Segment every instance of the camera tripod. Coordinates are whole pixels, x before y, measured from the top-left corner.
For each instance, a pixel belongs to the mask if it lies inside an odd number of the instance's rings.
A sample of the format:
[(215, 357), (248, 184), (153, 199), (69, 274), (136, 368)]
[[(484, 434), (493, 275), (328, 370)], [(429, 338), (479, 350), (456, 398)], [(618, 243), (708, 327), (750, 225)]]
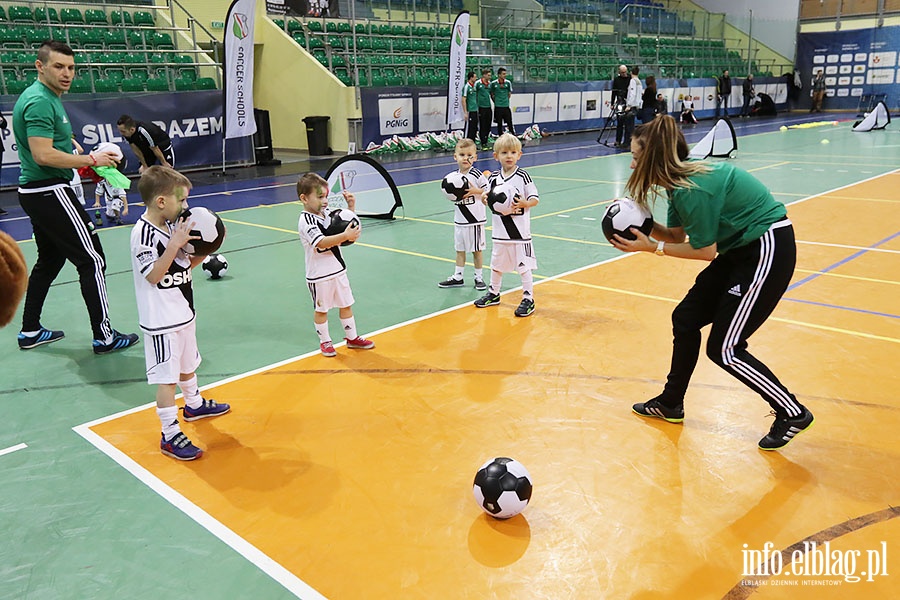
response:
[(624, 103), (618, 102), (610, 102), (610, 111), (606, 118), (604, 125), (597, 139), (597, 143), (610, 147), (611, 145), (608, 140), (610, 132), (615, 132), (619, 125), (619, 119), (624, 115), (625, 107)]

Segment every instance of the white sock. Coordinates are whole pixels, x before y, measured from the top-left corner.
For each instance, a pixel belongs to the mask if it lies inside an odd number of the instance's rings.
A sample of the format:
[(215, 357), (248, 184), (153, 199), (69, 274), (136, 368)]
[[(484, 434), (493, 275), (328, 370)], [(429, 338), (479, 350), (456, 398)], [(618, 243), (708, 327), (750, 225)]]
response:
[(181, 431), (178, 420), (178, 408), (175, 406), (161, 408), (157, 407), (156, 411), (161, 423), (162, 434), (167, 441), (172, 439), (175, 435)]
[(331, 341), (331, 337), (330, 335), (327, 321), (321, 324), (315, 323), (314, 322), (315, 330), (320, 340), (320, 343), (323, 343)]
[(474, 276), (476, 281), (483, 281), (483, 268), (478, 268), (474, 269)]
[(502, 281), (502, 273), (491, 270), (491, 279), (489, 289), (490, 293), (495, 294), (495, 295), (500, 293)]
[(456, 266), (455, 269), (453, 277), (456, 279), (463, 279), (464, 273), (464, 267), (462, 266)]
[(344, 331), (344, 337), (349, 340), (355, 340), (358, 336), (354, 317), (351, 317), (347, 319), (340, 319), (340, 321)]
[(178, 384), (183, 394), (186, 405), (193, 409), (199, 408), (202, 404), (203, 399), (199, 391), (196, 375), (193, 375), (189, 380), (181, 381)]
[(533, 289), (534, 285), (533, 280), (533, 275), (530, 270), (521, 274), (522, 285), (523, 291), (523, 297), (533, 299)]
[(39, 334), (41, 330), (37, 330), (35, 331), (30, 331), (28, 332), (22, 331), (21, 334), (28, 337), (33, 337)]

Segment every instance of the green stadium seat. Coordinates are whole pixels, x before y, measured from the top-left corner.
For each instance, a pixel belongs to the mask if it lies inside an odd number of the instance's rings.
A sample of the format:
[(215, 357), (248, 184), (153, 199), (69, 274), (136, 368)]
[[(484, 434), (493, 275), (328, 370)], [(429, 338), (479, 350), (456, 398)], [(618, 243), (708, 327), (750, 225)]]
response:
[(94, 86), (96, 93), (114, 93), (119, 91), (118, 82), (117, 80), (109, 79), (94, 79)]
[(326, 24), (325, 31), (328, 33), (336, 33), (337, 31), (337, 24), (332, 21), (328, 21)]
[(337, 25), (337, 32), (340, 33), (350, 33), (353, 31), (352, 30), (349, 23), (345, 22), (339, 22)]
[(75, 24), (84, 24), (84, 19), (80, 9), (67, 8), (60, 9), (60, 19), (62, 23)]
[(149, 39), (152, 34), (152, 31), (140, 29), (136, 30), (133, 29), (128, 31), (126, 35), (127, 37), (128, 46), (133, 49), (143, 49), (149, 45)]
[(121, 81), (121, 88), (122, 92), (139, 92), (144, 91), (144, 78), (126, 78)]
[(165, 32), (155, 32), (150, 38), (151, 45), (155, 48), (160, 49), (174, 49), (174, 44), (171, 35)]
[(133, 14), (133, 21), (135, 26), (143, 25), (150, 26), (155, 26), (155, 21), (152, 13), (145, 11), (135, 11)]
[(318, 21), (308, 21), (307, 26), (308, 30), (312, 32), (322, 32), (323, 28), (322, 23)]
[(292, 37), (296, 43), (302, 46), (305, 46), (305, 40), (306, 42), (305, 34), (301, 31), (297, 31), (292, 34)]
[(32, 10), (27, 6), (9, 6), (7, 13), (9, 22), (32, 23), (34, 22), (34, 18)]
[(109, 24), (116, 26), (129, 26), (133, 25), (133, 19), (130, 12), (123, 10), (112, 10), (110, 13), (110, 17)]
[(7, 81), (7, 90), (8, 94), (14, 95), (18, 95), (22, 93), (30, 84), (31, 86), (32, 81), (18, 80), (13, 81)]
[(216, 83), (214, 79), (210, 77), (201, 77), (196, 80), (195, 85), (195, 89), (200, 90), (209, 90), (217, 88)]
[(190, 79), (180, 78), (175, 78), (175, 91), (190, 91), (194, 90), (194, 81)]
[(127, 48), (126, 30), (123, 28), (111, 28), (103, 31), (103, 41), (106, 49), (123, 49)]
[(72, 82), (70, 86), (70, 93), (92, 93), (91, 83), (90, 79), (84, 78), (75, 78)]
[(59, 23), (59, 15), (56, 9), (52, 7), (39, 7), (34, 9), (34, 19), (36, 22), (51, 23)]
[(25, 44), (23, 40), (23, 34), (18, 27), (10, 27), (6, 27), (0, 28), (0, 47), (7, 49), (25, 49)]
[(1, 5), (0, 8), (0, 22), (4, 22), (7, 21), (7, 16), (5, 10)]
[(104, 25), (108, 24), (108, 19), (106, 14), (104, 10), (98, 9), (88, 9), (84, 12), (85, 24), (100, 24)]
[(148, 91), (170, 91), (169, 86), (167, 79), (160, 77), (150, 77), (146, 83), (146, 87)]

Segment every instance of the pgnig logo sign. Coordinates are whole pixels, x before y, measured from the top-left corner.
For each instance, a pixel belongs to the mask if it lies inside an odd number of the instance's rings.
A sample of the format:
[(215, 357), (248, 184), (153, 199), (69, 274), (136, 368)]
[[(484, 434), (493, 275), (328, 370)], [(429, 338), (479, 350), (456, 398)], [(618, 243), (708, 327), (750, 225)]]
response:
[(409, 133), (413, 131), (412, 115), (413, 113), (413, 106), (412, 97), (407, 98), (383, 98), (378, 100), (379, 111), (380, 131), (381, 135), (389, 135)]

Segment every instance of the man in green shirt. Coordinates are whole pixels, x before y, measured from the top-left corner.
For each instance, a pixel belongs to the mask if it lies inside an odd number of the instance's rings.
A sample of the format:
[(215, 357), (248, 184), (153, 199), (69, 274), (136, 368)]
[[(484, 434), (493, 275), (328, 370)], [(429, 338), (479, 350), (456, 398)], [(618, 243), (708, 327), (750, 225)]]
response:
[(502, 67), (498, 69), (498, 79), (494, 81), (490, 84), (490, 94), (495, 106), (494, 115), (498, 129), (498, 137), (505, 132), (503, 124), (505, 121), (511, 134), (516, 135), (512, 120), (512, 115), (510, 107), (510, 97), (512, 90), (511, 83), (506, 77), (506, 69)]
[(488, 143), (492, 119), (492, 107), (490, 89), (490, 81), (491, 69), (487, 68), (482, 70), (482, 78), (475, 83), (475, 92), (479, 118), (479, 135), (482, 148), (486, 148)]
[(476, 75), (474, 71), (467, 72), (467, 81), (464, 86), (462, 96), (463, 106), (467, 113), (468, 118), (466, 132), (466, 136), (473, 141), (477, 141), (478, 123), (478, 107), (475, 90)]
[(13, 130), (21, 162), (18, 198), (33, 227), (38, 258), (30, 275), (24, 306), (22, 329), (18, 336), (19, 347), (23, 350), (58, 341), (64, 337), (64, 331), (46, 329), (40, 324), (42, 308), (50, 287), (67, 260), (73, 263), (78, 271), (82, 295), (88, 311), (93, 331), (93, 352), (102, 354), (129, 347), (139, 341), (136, 334), (122, 334), (111, 328), (105, 277), (105, 258), (99, 238), (94, 233), (92, 223), (70, 184), (76, 167), (115, 166), (115, 155), (109, 151), (80, 155), (72, 154), (72, 127), (60, 98), (70, 87), (75, 75), (74, 52), (63, 42), (47, 41), (38, 49), (36, 64), (38, 79), (21, 94), (13, 110)]

